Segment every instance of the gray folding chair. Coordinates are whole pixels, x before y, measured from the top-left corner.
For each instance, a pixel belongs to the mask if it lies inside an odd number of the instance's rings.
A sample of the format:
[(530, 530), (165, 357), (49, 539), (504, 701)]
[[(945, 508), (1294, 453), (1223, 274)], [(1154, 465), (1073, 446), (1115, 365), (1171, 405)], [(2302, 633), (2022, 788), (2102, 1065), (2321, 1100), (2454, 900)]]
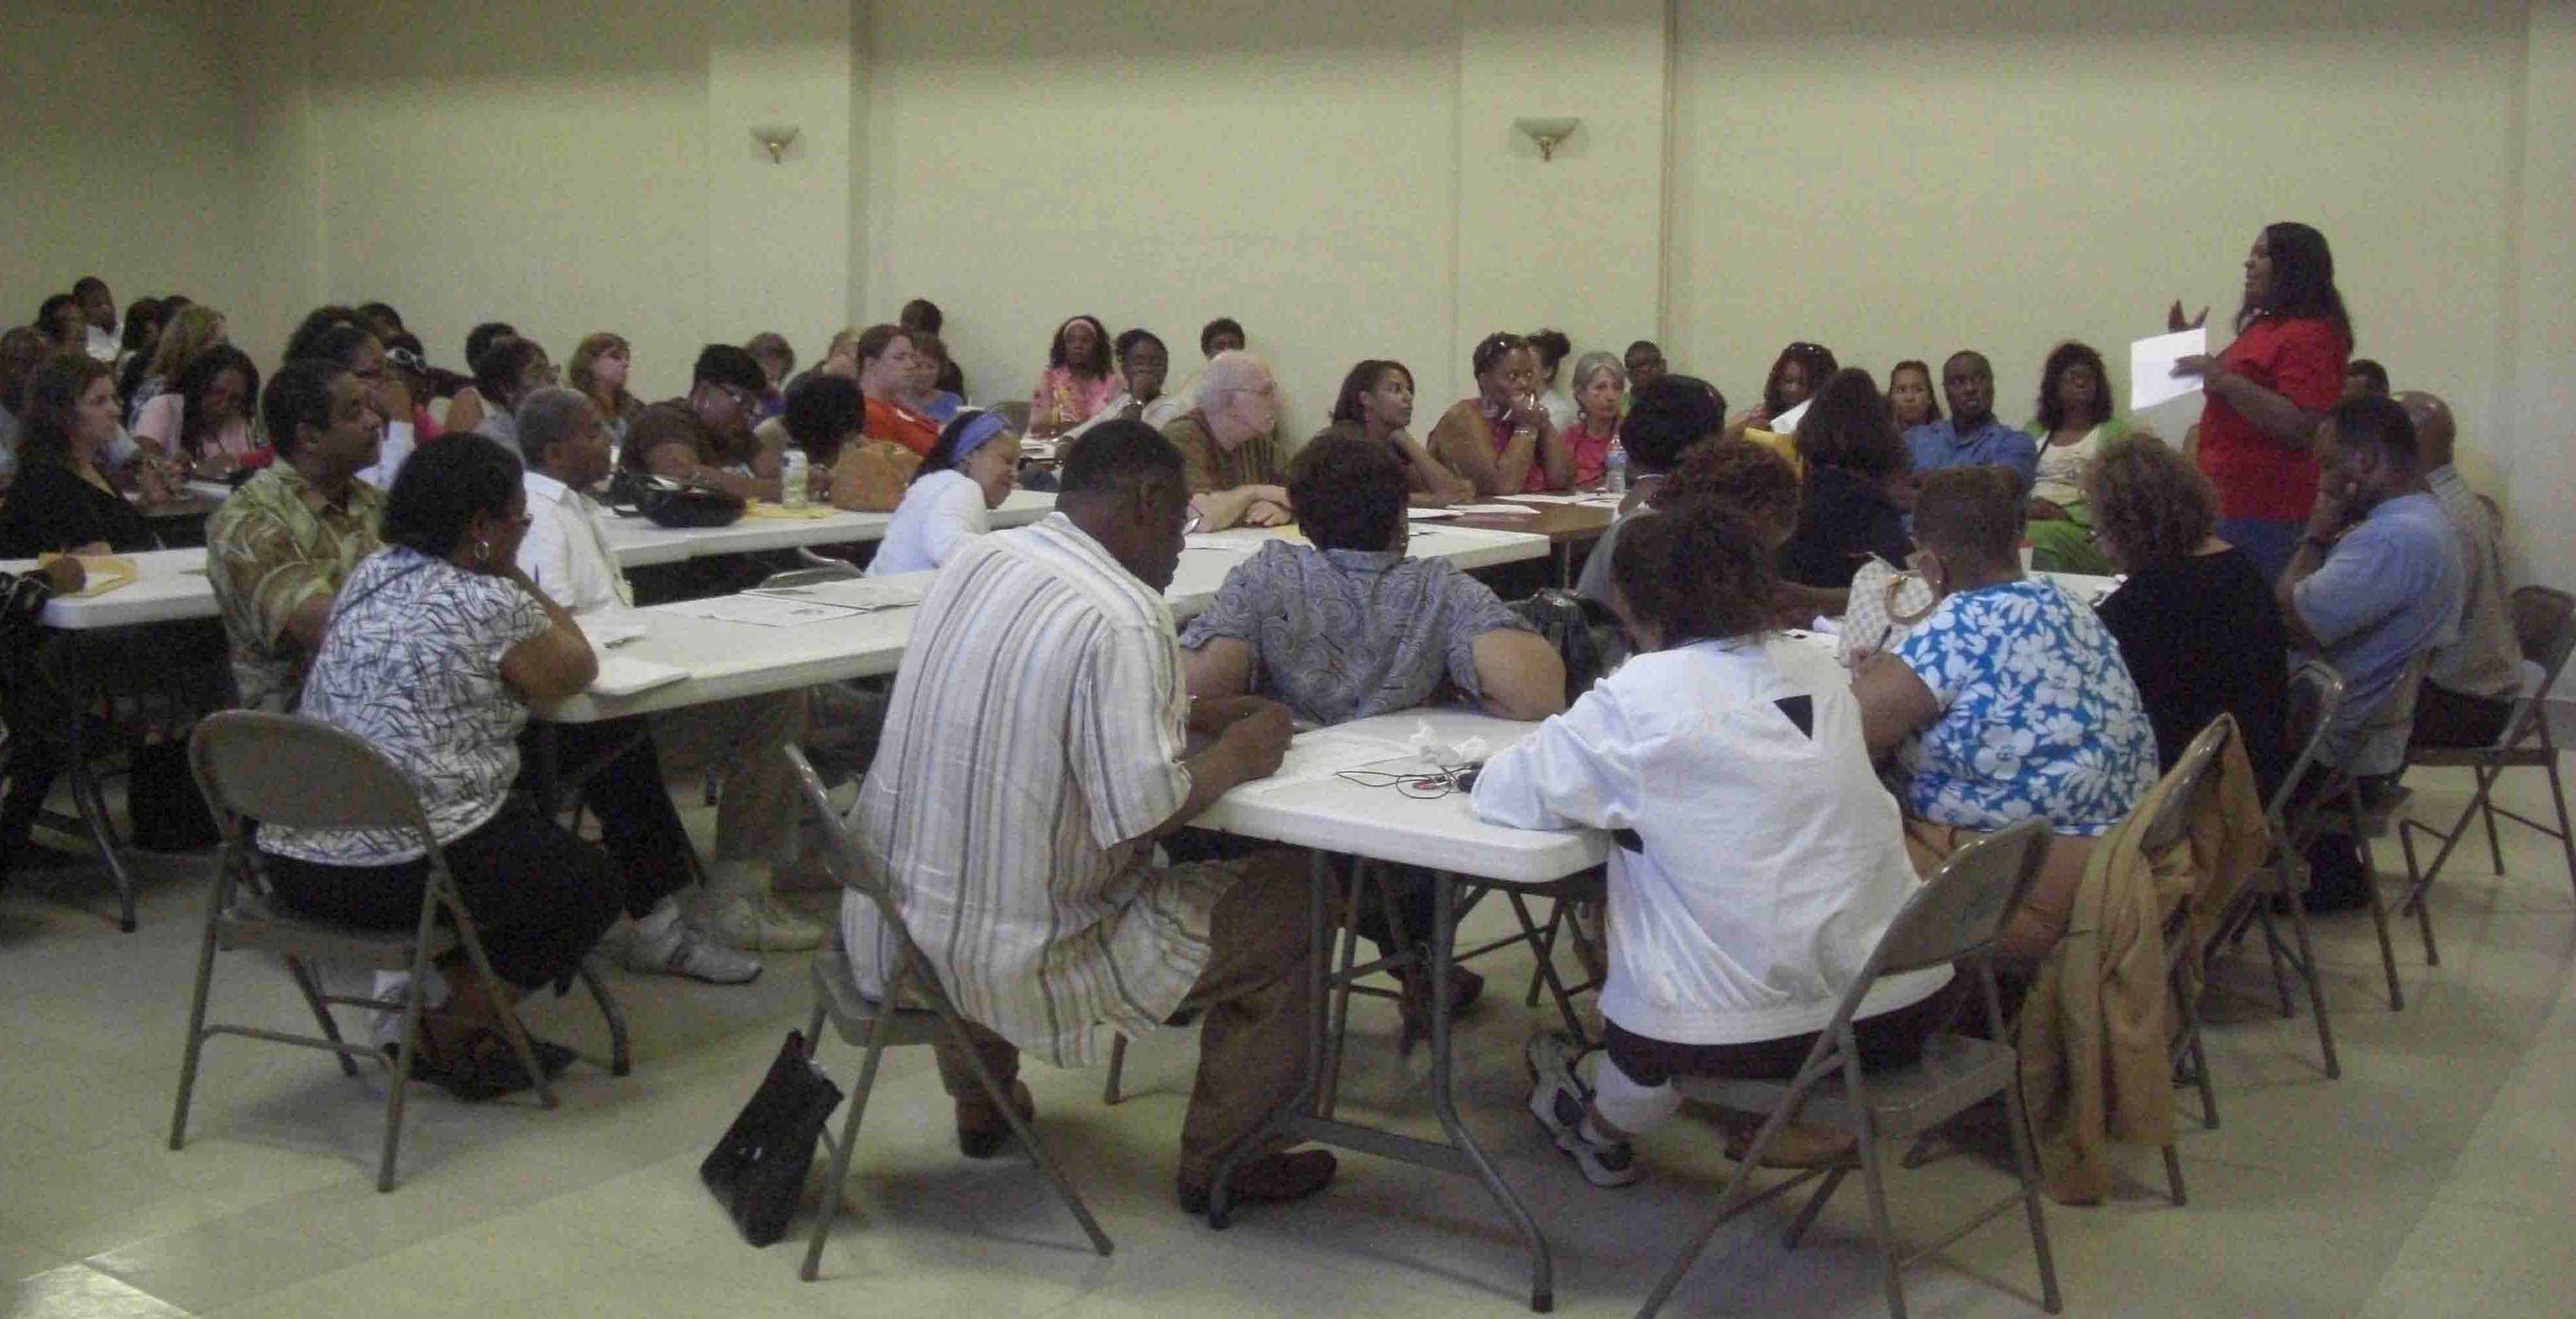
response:
[[(2528, 586), (2513, 592), (2515, 626), (2525, 655), (2522, 690), (2507, 726), (2494, 745), (2481, 748), (2411, 748), (2406, 766), (2472, 768), (2477, 786), (2471, 801), (2448, 831), (2409, 818), (2399, 824), (2399, 835), (2408, 866), (2409, 888), (2400, 910), (2416, 915), (2429, 965), (2440, 964), (2429, 911), (2429, 889), (2468, 828), (2472, 816), (2482, 816), (2495, 872), (2504, 872), (2496, 819), (2500, 814), (2561, 842), (2571, 883), (2576, 883), (2576, 843), (2544, 703), (2576, 648), (2576, 597), (2551, 588)], [(2492, 789), (2507, 768), (2540, 768), (2546, 772), (2558, 824), (2556, 829), (2494, 803)], [(2443, 839), (2430, 864), (2419, 868), (2414, 844), (2417, 832)]]
[[(459, 947), (486, 981), (498, 983), (413, 787), (383, 755), (353, 734), (314, 720), (281, 714), (231, 710), (199, 722), (189, 743), (192, 771), (223, 833), (216, 884), (207, 909), (169, 1145), (181, 1149), (204, 1042), (219, 1033), (331, 1051), (352, 1078), (362, 1057), (386, 1067), (391, 1075), (377, 1189), (392, 1190), (409, 1070), (374, 1048), (345, 1041), (328, 1009), (342, 1005), (403, 1012), (402, 1057), (411, 1058), (418, 1048), (428, 970), (434, 958)], [(246, 822), (308, 829), (380, 828), (409, 833), (426, 849), (428, 877), (415, 929), (387, 933), (299, 915), (272, 902)], [(278, 953), (321, 1027), (319, 1037), (206, 1021), (216, 953), (247, 950)], [(410, 972), (409, 988), (401, 1001), (325, 994), (314, 969), (317, 962)], [(631, 1058), (623, 1014), (587, 965), (580, 975), (611, 1027), (614, 1075), (626, 1075)], [(500, 1024), (517, 1063), (533, 1078), (544, 1108), (558, 1102), (515, 1014), (505, 1009)]]
[[(1739, 1111), (1769, 1113), (1721, 1194), (1717, 1209), (1665, 1272), (1638, 1314), (1649, 1319), (1661, 1309), (1718, 1229), (1739, 1213), (1820, 1176), (1824, 1179), (1786, 1233), (1785, 1245), (1793, 1249), (1846, 1176), (1857, 1167), (1867, 1187), (1876, 1239), (1886, 1259), (1885, 1288), (1892, 1317), (1906, 1316), (1900, 1269), (1973, 1231), (2020, 1202), (2025, 1207), (2047, 1313), (2059, 1313), (2062, 1302), (2042, 1214), (2038, 1178), (2017, 1079), (2018, 1057), (2008, 1042), (1992, 965), (1993, 946), (2005, 919), (2021, 902), (2040, 870), (2051, 840), (2044, 821), (2027, 821), (1960, 848), (1924, 883), (1890, 925), (1791, 1082), (1676, 1078), (1683, 1095)], [(1901, 1254), (1888, 1215), (1878, 1143), (1917, 1135), (2000, 1093), (2005, 1099), (2020, 1189), (1931, 1245)], [(1991, 1039), (1935, 1034), (1917, 1065), (1864, 1075), (1853, 1019), (1868, 991), (1880, 977), (1952, 963), (1977, 979)], [(1854, 1137), (1854, 1155), (1826, 1167), (1809, 1169), (1755, 1195), (1750, 1183), (1763, 1155), (1780, 1131), (1794, 1119), (1840, 1128)], [(1841, 1085), (1829, 1090), (1823, 1082), (1838, 1074)]]
[[(2295, 837), (2289, 819), (2295, 785), (2317, 761), (2325, 732), (2341, 702), (2344, 685), (2339, 675), (2323, 661), (2309, 660), (2291, 674), (2285, 723), (2287, 734), (2300, 749), (2266, 807), (2266, 825), (2273, 842), (2273, 853), (2262, 873), (2268, 880), (2242, 889), (2209, 946), (2236, 946), (2257, 925), (2262, 931), (2283, 1018), (2295, 1015), (2294, 996), (2285, 969), (2295, 970), (2305, 986), (2318, 1034), (2326, 1077), (2339, 1079), (2340, 1069), (2308, 918), (2301, 898), (2306, 888), (2302, 839)], [(2286, 920), (2292, 933), (2285, 941), (2279, 921)]]
[[(2163, 919), (2164, 966), (2169, 994), (2168, 1059), (2177, 1084), (2192, 1083), (2202, 1096), (2204, 1128), (2215, 1129), (2219, 1124), (2214, 1083), (2201, 1037), (2200, 994), (2205, 983), (2205, 959), (2195, 905), (2187, 895)], [(2169, 787), (2156, 814), (2147, 821), (2140, 842), (2143, 854), (2152, 858), (2186, 842), (2196, 815), (2207, 799), (2210, 773), (2233, 737), (2234, 722), (2223, 716), (2201, 731), (2163, 778)], [(2169, 1141), (2162, 1148), (2172, 1201), (2179, 1206), (2188, 1202), (2176, 1145)]]
[[(2341, 767), (2326, 764), (2322, 757), (2324, 737), (2340, 707), (2344, 686), (2339, 674), (2321, 661), (2311, 660), (2292, 673), (2289, 733), (2306, 747), (2298, 763), (2283, 781), (2273, 812), (2274, 832), (2286, 854), (2284, 866), (2298, 866), (2303, 876), (2305, 850), (2321, 829), (2329, 812), (2340, 814), (2366, 865), (2370, 860), (2359, 781)], [(2404, 999), (2395, 961), (2386, 904), (2374, 874), (2366, 886), (2392, 1012), (2404, 1009)], [(2390, 701), (2411, 711), (2424, 660), (2419, 655)], [(2306, 913), (2295, 894), (2288, 904), (2305, 940)], [(2302, 798), (2298, 791), (2304, 777), (2317, 775), (2317, 787)], [(2323, 676), (2333, 677), (2331, 701), (2324, 699)], [(2296, 888), (2303, 894), (2308, 886), (2303, 878)], [(2302, 721), (2314, 706), (2313, 722)]]
[[(856, 1140), (883, 1053), (889, 1048), (933, 1044), (948, 1038), (967, 1045), (966, 1025), (937, 977), (924, 963), (890, 894), (830, 802), (829, 791), (799, 749), (784, 748), (807, 802), (829, 840), (828, 864), (843, 886), (867, 897), (903, 952), (886, 983), (888, 1003), (871, 1000), (860, 992), (848, 954), (837, 935), (832, 950), (812, 964), (816, 1002), (805, 1032), (809, 1050), (818, 1044), (827, 1019), (845, 1042), (864, 1049), (858, 1078), (850, 1090), (847, 1115), (840, 1137), (822, 1136), (832, 1155), (831, 1170), (799, 1277), (814, 1281), (828, 1231), (838, 1212)], [(1110, 1256), (1113, 1246), (976, 1051), (965, 1048), (980, 1087), (1004, 1117), (1026, 1155), (1078, 1221), (1099, 1255)]]

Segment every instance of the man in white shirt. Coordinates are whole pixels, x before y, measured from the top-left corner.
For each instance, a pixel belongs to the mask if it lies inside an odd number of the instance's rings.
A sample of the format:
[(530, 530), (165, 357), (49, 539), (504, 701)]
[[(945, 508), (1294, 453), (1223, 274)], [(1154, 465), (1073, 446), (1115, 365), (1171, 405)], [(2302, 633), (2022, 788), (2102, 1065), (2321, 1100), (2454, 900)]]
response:
[(90, 357), (102, 361), (114, 362), (120, 351), (118, 310), (112, 291), (102, 278), (87, 275), (74, 285), (73, 292), (85, 322), (85, 350)]
[[(532, 727), (532, 736), (553, 732), (559, 764), (578, 767), (643, 735), (642, 755), (622, 755), (582, 785), (586, 801), (602, 821), (605, 845), (629, 868), (685, 865), (688, 845), (664, 784), (721, 765), (716, 851), (707, 891), (691, 920), (696, 929), (732, 949), (798, 951), (820, 946), (824, 927), (779, 906), (771, 891), (776, 871), (792, 853), (799, 796), (781, 748), (804, 735), (808, 706), (802, 690), (659, 712), (643, 719)], [(595, 405), (579, 391), (550, 387), (530, 393), (516, 416), (517, 436), (528, 465), (524, 479), (530, 523), (517, 558), (532, 582), (574, 614), (600, 645), (613, 644), (633, 596), (612, 555), (599, 506), (582, 491), (607, 476), (610, 465), (607, 429)], [(627, 955), (655, 965), (682, 952), (638, 940)]]
[(2433, 651), (2414, 714), (2411, 745), (2438, 747), (2478, 747), (2492, 744), (2502, 733), (2520, 692), (2523, 656), (2511, 616), (2510, 586), (2503, 568), (2499, 527), (2453, 464), (2457, 425), (2445, 401), (2430, 393), (2411, 391), (2397, 396), (2416, 428), (2427, 484), (2457, 534), (2466, 570), (2466, 587), (2458, 639)]

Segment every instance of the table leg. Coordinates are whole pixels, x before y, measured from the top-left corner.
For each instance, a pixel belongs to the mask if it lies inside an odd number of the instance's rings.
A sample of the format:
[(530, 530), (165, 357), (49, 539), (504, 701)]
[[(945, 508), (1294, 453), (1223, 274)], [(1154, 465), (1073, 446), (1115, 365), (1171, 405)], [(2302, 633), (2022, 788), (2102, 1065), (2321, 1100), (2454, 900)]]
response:
[(1454, 876), (1444, 870), (1435, 876), (1435, 917), (1431, 934), (1431, 1089), (1435, 1113), (1451, 1143), (1466, 1155), (1480, 1180), (1517, 1227), (1530, 1250), (1532, 1261), (1531, 1309), (1542, 1314), (1553, 1307), (1552, 1257), (1549, 1246), (1531, 1215), (1483, 1152), (1459, 1117), (1454, 1098), (1451, 1026), (1452, 969), (1457, 919)]
[(137, 927), (135, 881), (108, 814), (106, 802), (92, 762), (86, 707), (76, 702), (68, 736), (69, 771), (77, 809), (90, 830), (109, 869), (120, 898), (120, 931), (131, 934)]

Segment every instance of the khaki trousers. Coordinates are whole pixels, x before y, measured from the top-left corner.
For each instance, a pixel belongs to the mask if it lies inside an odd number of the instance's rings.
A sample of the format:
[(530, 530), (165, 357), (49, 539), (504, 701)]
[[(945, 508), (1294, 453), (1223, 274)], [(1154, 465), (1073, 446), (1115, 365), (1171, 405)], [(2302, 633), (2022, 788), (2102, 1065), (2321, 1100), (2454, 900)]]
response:
[(807, 723), (807, 696), (801, 689), (660, 712), (648, 716), (666, 783), (687, 787), (711, 765), (719, 770), (716, 860), (764, 861), (776, 867), (792, 859), (795, 823), (802, 806), (802, 794), (780, 749), (802, 739)]

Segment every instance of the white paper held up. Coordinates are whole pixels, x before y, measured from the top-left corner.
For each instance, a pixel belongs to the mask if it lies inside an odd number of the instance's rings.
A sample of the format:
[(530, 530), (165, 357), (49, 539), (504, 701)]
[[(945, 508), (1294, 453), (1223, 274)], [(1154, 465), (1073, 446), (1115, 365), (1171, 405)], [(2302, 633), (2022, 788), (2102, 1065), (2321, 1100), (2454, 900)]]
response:
[(1771, 419), (1764, 428), (1773, 433), (1785, 435), (1794, 434), (1795, 430), (1812, 403), (1812, 398), (1790, 409), (1779, 416)]
[(2131, 347), (2130, 378), (2132, 393), (2131, 412), (2138, 412), (2202, 389), (2201, 376), (2174, 376), (2173, 366), (2184, 357), (2204, 354), (2208, 346), (2205, 326), (2134, 341)]

